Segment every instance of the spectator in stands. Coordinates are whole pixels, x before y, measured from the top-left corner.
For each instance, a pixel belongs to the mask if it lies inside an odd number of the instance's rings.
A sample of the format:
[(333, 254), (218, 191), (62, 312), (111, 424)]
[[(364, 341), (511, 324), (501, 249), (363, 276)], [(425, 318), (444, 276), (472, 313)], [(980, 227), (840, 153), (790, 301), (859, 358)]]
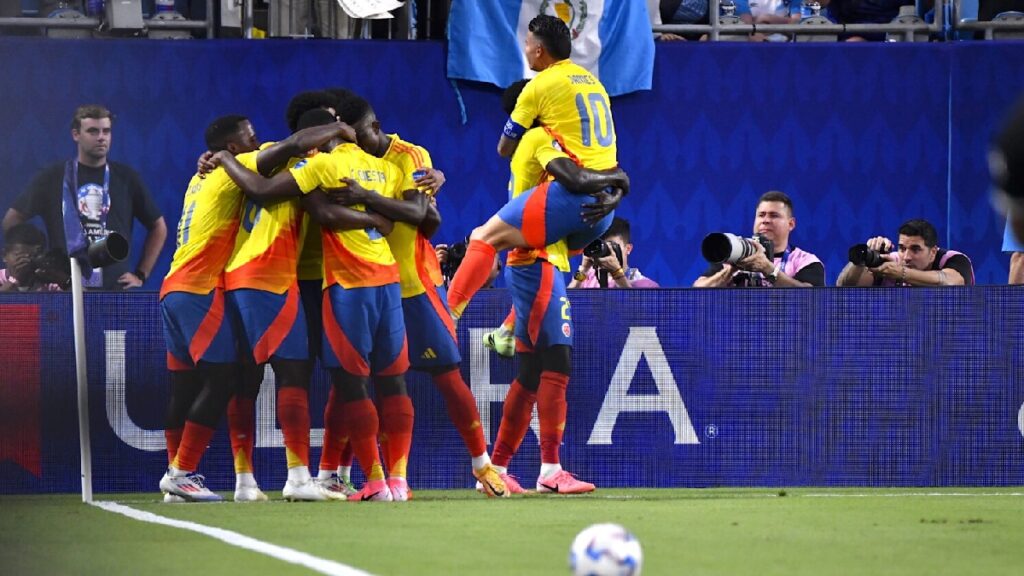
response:
[(642, 275), (638, 269), (629, 266), (628, 259), (633, 247), (631, 242), (630, 223), (623, 218), (615, 217), (611, 225), (598, 242), (602, 242), (606, 249), (602, 250), (606, 255), (595, 260), (584, 254), (583, 261), (567, 288), (659, 288), (656, 282)]
[(56, 259), (48, 256), (46, 252), (46, 239), (42, 231), (28, 222), (11, 227), (4, 235), (3, 259), (5, 268), (0, 270), (0, 292), (24, 291), (57, 291), (69, 285), (70, 277), (67, 270), (68, 260), (58, 255)]
[[(827, 7), (827, 13), (830, 19), (840, 24), (888, 24), (899, 15), (900, 7), (904, 5), (914, 5), (914, 0), (819, 0), (821, 6), (824, 11)], [(884, 33), (846, 35), (840, 38), (850, 41), (884, 41), (885, 37)]]
[(753, 232), (772, 240), (775, 254), (770, 260), (761, 245), (757, 243), (757, 252), (735, 264), (713, 264), (693, 283), (695, 287), (756, 286), (769, 287), (808, 287), (825, 285), (825, 269), (818, 257), (790, 244), (790, 236), (796, 225), (792, 201), (784, 192), (770, 191), (760, 197), (755, 214)]
[(969, 258), (960, 252), (939, 248), (937, 244), (937, 233), (933, 225), (922, 218), (906, 221), (898, 230), (898, 245), (883, 236), (871, 237), (866, 243), (868, 248), (880, 253), (883, 261), (878, 267), (868, 267), (848, 263), (837, 280), (837, 286), (919, 286), (974, 285), (973, 269)]
[[(67, 252), (66, 229), (74, 235), (83, 235), (88, 242), (96, 242), (115, 230), (131, 240), (134, 219), (138, 219), (147, 229), (143, 253), (132, 269), (131, 254), (125, 261), (112, 264), (93, 274), (89, 285), (109, 289), (126, 289), (140, 287), (151, 273), (166, 240), (167, 227), (158, 207), (139, 175), (127, 165), (107, 160), (111, 144), (113, 114), (103, 106), (85, 105), (77, 108), (71, 122), (71, 135), (77, 146), (77, 157), (50, 166), (37, 175), (28, 189), (19, 196), (3, 218), (2, 227), (5, 232), (35, 216), (41, 217), (52, 247)], [(64, 218), (66, 211), (78, 213), (79, 218)]]
[[(801, 19), (801, 12), (802, 0), (733, 0), (736, 8), (735, 15), (745, 24), (792, 24), (799, 23)], [(790, 41), (790, 36), (783, 34), (773, 34), (767, 35), (760, 33), (750, 35), (750, 41)]]
[[(648, 0), (648, 5), (652, 15), (652, 23), (675, 24), (708, 24), (708, 0)], [(657, 39), (665, 41), (680, 40), (687, 40), (689, 36), (700, 36), (698, 35), (681, 35), (670, 33), (662, 33)]]

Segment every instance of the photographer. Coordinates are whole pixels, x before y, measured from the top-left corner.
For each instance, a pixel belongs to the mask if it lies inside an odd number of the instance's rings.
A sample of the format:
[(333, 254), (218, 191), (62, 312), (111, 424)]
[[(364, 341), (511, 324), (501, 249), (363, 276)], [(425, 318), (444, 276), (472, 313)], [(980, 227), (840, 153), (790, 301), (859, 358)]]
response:
[(85, 276), (86, 286), (111, 290), (121, 290), (141, 287), (151, 274), (166, 240), (167, 228), (158, 206), (136, 171), (125, 164), (109, 161), (114, 116), (107, 108), (95, 105), (77, 107), (72, 119), (70, 134), (76, 145), (76, 156), (55, 164), (40, 172), (3, 217), (2, 227), (5, 231), (36, 216), (41, 218), (52, 248), (66, 254), (73, 253), (86, 244), (94, 244), (116, 231), (132, 242), (133, 221), (137, 220), (147, 229), (142, 255), (137, 259), (133, 269), (130, 260), (117, 261)]
[[(754, 247), (753, 253), (733, 263), (714, 263), (694, 282), (693, 287), (759, 286), (764, 287), (802, 287), (825, 286), (825, 268), (817, 256), (789, 244), (789, 238), (796, 225), (792, 201), (784, 192), (770, 191), (760, 197), (755, 214), (754, 231), (761, 241), (746, 240)], [(765, 244), (771, 244), (773, 253), (770, 259), (766, 253)]]
[(4, 236), (3, 258), (5, 269), (0, 270), (0, 292), (58, 291), (67, 287), (70, 282), (67, 259), (59, 255), (55, 258), (45, 251), (45, 237), (42, 231), (30, 224), (24, 223), (10, 228)]
[[(457, 270), (466, 252), (466, 241), (460, 241), (451, 245), (445, 244), (437, 244), (434, 246), (436, 255), (442, 270), (446, 287), (449, 283)], [(502, 267), (499, 256), (496, 256), (490, 273), (486, 282), (482, 288), (491, 288), (502, 272)]]
[(850, 252), (851, 262), (845, 266), (837, 281), (837, 286), (958, 286), (974, 284), (974, 274), (970, 260), (966, 255), (952, 250), (942, 249), (937, 246), (937, 233), (933, 225), (921, 218), (905, 222), (898, 230), (898, 246), (887, 238), (879, 236), (869, 239), (865, 244), (853, 247)]
[(616, 216), (603, 236), (585, 249), (583, 260), (568, 288), (597, 288), (604, 287), (627, 288), (659, 288), (656, 282), (643, 276), (638, 269), (628, 267), (628, 257), (632, 250), (629, 221)]

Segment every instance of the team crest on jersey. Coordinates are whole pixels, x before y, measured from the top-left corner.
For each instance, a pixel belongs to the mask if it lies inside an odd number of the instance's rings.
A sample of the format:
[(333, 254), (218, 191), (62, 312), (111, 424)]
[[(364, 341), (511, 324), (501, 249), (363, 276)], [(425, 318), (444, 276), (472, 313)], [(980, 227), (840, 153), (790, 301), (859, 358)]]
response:
[(303, 167), (307, 164), (308, 160), (306, 159), (302, 159), (294, 165), (293, 169), (299, 169)]
[(562, 326), (562, 332), (565, 337), (571, 337), (571, 331), (572, 333), (571, 327), (569, 323), (563, 323)]
[(587, 0), (564, 0), (552, 2), (551, 0), (543, 0), (540, 5), (539, 10), (539, 14), (547, 14), (549, 8), (553, 9), (554, 15), (564, 21), (569, 29), (574, 40), (581, 34), (585, 26), (588, 16), (588, 11)]

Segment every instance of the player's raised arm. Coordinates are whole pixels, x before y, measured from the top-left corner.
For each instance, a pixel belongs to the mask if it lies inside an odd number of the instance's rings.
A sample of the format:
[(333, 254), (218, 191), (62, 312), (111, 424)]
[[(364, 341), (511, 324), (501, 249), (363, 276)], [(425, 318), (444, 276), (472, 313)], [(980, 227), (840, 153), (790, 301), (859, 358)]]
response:
[(270, 179), (250, 170), (237, 161), (231, 153), (226, 151), (220, 151), (215, 156), (231, 178), (242, 190), (248, 197), (257, 202), (290, 197), (296, 197), (302, 195), (299, 187), (291, 173), (286, 171), (278, 174)]
[(355, 131), (347, 124), (340, 122), (335, 122), (330, 124), (307, 127), (294, 133), (286, 139), (276, 143), (259, 152), (257, 158), (257, 168), (260, 174), (268, 176), (277, 168), (286, 162), (291, 158), (300, 156), (315, 148), (319, 147), (336, 138), (340, 138), (346, 141), (355, 142), (356, 138)]
[(325, 193), (317, 190), (303, 196), (302, 203), (304, 208), (316, 222), (325, 227), (335, 230), (352, 230), (370, 228), (375, 228), (383, 235), (388, 235), (393, 228), (393, 222), (380, 214), (360, 211), (332, 202)]
[(629, 193), (629, 179), (627, 174), (619, 168), (597, 171), (579, 167), (576, 163), (567, 158), (557, 158), (547, 163), (545, 169), (560, 183), (573, 192), (581, 194), (592, 194), (607, 188), (621, 188), (624, 196)]

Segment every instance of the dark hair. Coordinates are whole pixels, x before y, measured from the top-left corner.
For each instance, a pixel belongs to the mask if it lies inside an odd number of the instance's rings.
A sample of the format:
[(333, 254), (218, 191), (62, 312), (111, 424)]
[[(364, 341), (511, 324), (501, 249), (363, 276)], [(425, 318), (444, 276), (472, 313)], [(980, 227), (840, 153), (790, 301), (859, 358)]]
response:
[(239, 132), (241, 123), (249, 119), (241, 115), (226, 115), (213, 120), (208, 126), (205, 132), (205, 140), (208, 150), (215, 152), (226, 149), (229, 142)]
[(336, 108), (337, 104), (337, 97), (328, 91), (306, 91), (298, 93), (290, 100), (286, 109), (285, 117), (289, 131), (293, 133), (298, 130), (298, 120), (307, 111), (320, 108)]
[(298, 120), (297, 129), (300, 130), (310, 127), (319, 126), (335, 123), (336, 119), (329, 111), (321, 108), (317, 108), (306, 111)]
[(358, 96), (355, 92), (343, 87), (333, 87), (324, 89), (324, 91), (332, 95), (335, 100), (335, 104), (343, 100), (346, 100)]
[(21, 245), (45, 247), (46, 243), (46, 238), (42, 231), (32, 224), (26, 222), (11, 227), (4, 235), (5, 249), (10, 246), (17, 244)]
[(609, 229), (602, 235), (603, 240), (615, 236), (617, 236), (622, 238), (626, 244), (631, 243), (631, 239), (630, 224), (628, 220), (618, 217), (614, 217)]
[(367, 116), (372, 110), (368, 101), (353, 93), (346, 98), (339, 98), (336, 110), (338, 114), (338, 119), (350, 125), (354, 125)]
[(511, 115), (515, 108), (519, 96), (529, 81), (528, 79), (522, 79), (513, 83), (504, 90), (502, 97), (502, 106), (505, 113)]
[(779, 202), (784, 204), (787, 208), (791, 217), (794, 215), (793, 203), (790, 197), (782, 191), (768, 191), (759, 198), (758, 204), (765, 202)]
[(936, 246), (938, 238), (936, 230), (932, 224), (923, 219), (912, 219), (901, 225), (898, 231), (899, 235), (912, 236), (920, 236), (924, 241), (926, 246), (930, 248)]
[(82, 105), (76, 109), (71, 122), (71, 128), (75, 130), (80, 130), (82, 120), (87, 118), (92, 119), (98, 119), (109, 118), (113, 124), (114, 116), (107, 108), (100, 105)]
[(571, 54), (571, 39), (568, 27), (559, 17), (541, 14), (532, 19), (527, 28), (541, 43), (549, 54), (557, 60), (563, 60), (569, 58)]

